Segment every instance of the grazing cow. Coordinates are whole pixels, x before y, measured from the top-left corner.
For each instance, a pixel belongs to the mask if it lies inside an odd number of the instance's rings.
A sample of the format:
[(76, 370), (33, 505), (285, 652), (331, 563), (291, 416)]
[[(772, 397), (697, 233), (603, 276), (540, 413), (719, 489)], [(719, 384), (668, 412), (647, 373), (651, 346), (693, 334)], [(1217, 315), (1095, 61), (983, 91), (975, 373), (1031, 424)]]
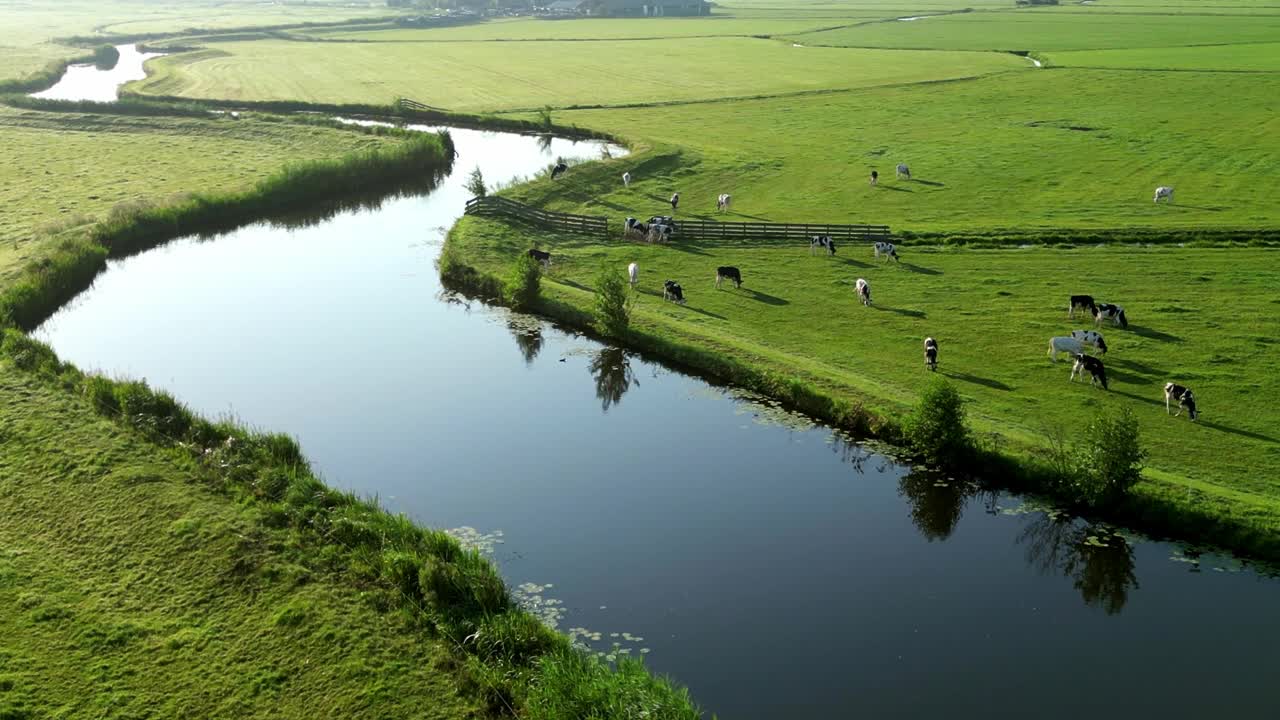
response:
[(679, 201), (679, 192), (674, 192), (669, 202), (671, 205), (673, 213), (676, 211)]
[(1167, 415), (1170, 411), (1170, 403), (1177, 400), (1180, 410), (1173, 416), (1178, 417), (1184, 409), (1188, 410), (1190, 421), (1195, 421), (1198, 417), (1198, 413), (1194, 396), (1192, 391), (1187, 387), (1170, 382), (1166, 384), (1164, 389), (1166, 402), (1166, 407)]
[(630, 188), (629, 187), (632, 178), (631, 174), (628, 172), (623, 172), (622, 179), (624, 183), (624, 187)]
[(1104, 390), (1109, 390), (1105, 370), (1103, 363), (1100, 359), (1084, 354), (1077, 354), (1075, 363), (1071, 372), (1070, 381), (1074, 381), (1077, 374), (1082, 377), (1084, 371), (1088, 371), (1091, 376), (1091, 386), (1100, 383)]
[(896, 168), (896, 176), (900, 178), (904, 177), (909, 180), (911, 179), (911, 175), (909, 167), (904, 163), (899, 163)]
[(936, 371), (937, 365), (938, 346), (936, 340), (931, 337), (927, 337), (924, 342), (924, 354), (925, 366), (931, 371)]
[(1084, 344), (1081, 340), (1071, 337), (1058, 336), (1050, 338), (1049, 345), (1048, 355), (1052, 361), (1056, 362), (1056, 357), (1058, 353), (1066, 353), (1073, 356), (1079, 355), (1084, 353)]
[(648, 242), (670, 242), (674, 230), (674, 226), (663, 224), (653, 224), (649, 226)]
[(819, 248), (826, 250), (828, 256), (834, 256), (836, 253), (836, 245), (833, 239), (829, 236), (812, 236), (810, 246), (810, 255), (814, 254)]
[(673, 217), (669, 216), (652, 216), (649, 220), (649, 225), (666, 225), (671, 227), (674, 231), (676, 227), (676, 223)]
[(666, 280), (664, 283), (664, 300), (669, 300), (684, 305), (685, 301), (680, 284), (672, 280)]
[(567, 172), (568, 168), (567, 164), (563, 162), (558, 162), (553, 168), (551, 174), (551, 179), (555, 179)]
[(527, 256), (539, 262), (545, 266), (549, 266), (551, 259), (551, 254), (548, 252), (530, 248), (527, 252)]
[(632, 238), (645, 239), (649, 232), (649, 226), (640, 222), (633, 217), (627, 217), (624, 222), (624, 229), (623, 233), (624, 239)]
[(879, 259), (883, 254), (888, 259), (892, 259), (900, 262), (900, 258), (896, 252), (896, 246), (892, 243), (881, 241), (877, 241), (874, 245), (874, 252), (875, 258)]
[(1160, 186), (1155, 189), (1154, 199), (1153, 202), (1158, 203), (1161, 198), (1165, 198), (1168, 204), (1172, 202), (1174, 189), (1172, 186)]
[(729, 266), (721, 266), (717, 268), (716, 277), (716, 287), (719, 288), (724, 280), (728, 280), (732, 282), (736, 288), (740, 288), (742, 283), (742, 279), (740, 271), (737, 267)]
[(855, 289), (857, 294), (864, 306), (869, 306), (872, 304), (870, 287), (868, 282), (862, 278), (858, 278), (856, 282)]
[(1095, 325), (1099, 324), (1104, 320), (1110, 320), (1114, 325), (1127, 328), (1128, 324), (1124, 308), (1117, 305), (1106, 303), (1098, 303), (1095, 308)]
[(1094, 299), (1091, 295), (1071, 295), (1069, 302), (1069, 311), (1068, 315), (1069, 319), (1074, 319), (1074, 314), (1077, 309), (1088, 309), (1090, 316), (1096, 315), (1097, 310)]
[(1107, 350), (1107, 346), (1100, 332), (1092, 330), (1076, 330), (1071, 333), (1072, 338), (1079, 341), (1084, 344), (1090, 345), (1097, 349), (1101, 354), (1106, 354)]
[(717, 210), (721, 212), (729, 211), (731, 202), (731, 194), (719, 194), (717, 201)]
[(638, 278), (639, 268), (638, 263), (634, 262), (629, 264), (627, 269), (629, 278), (629, 282), (634, 292), (638, 283)]
[(876, 186), (878, 182), (878, 171), (872, 170), (870, 174), (870, 182), (869, 180), (871, 186)]

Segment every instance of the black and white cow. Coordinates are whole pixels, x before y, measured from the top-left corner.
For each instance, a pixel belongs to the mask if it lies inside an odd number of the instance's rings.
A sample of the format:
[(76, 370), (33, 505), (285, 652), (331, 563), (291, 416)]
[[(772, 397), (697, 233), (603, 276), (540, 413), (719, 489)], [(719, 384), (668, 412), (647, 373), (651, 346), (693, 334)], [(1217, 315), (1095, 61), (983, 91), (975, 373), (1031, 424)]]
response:
[(896, 244), (882, 241), (877, 241), (874, 245), (874, 255), (877, 260), (883, 255), (888, 259), (892, 259), (900, 262), (900, 258), (896, 251)]
[(829, 236), (812, 236), (810, 244), (810, 255), (814, 254), (819, 249), (825, 249), (828, 255), (833, 257), (836, 253), (836, 245), (833, 239)]
[(551, 254), (548, 252), (530, 248), (527, 252), (527, 256), (537, 261), (545, 266), (549, 266), (551, 259)]
[(720, 288), (723, 281), (728, 280), (732, 282), (735, 288), (740, 288), (742, 284), (742, 279), (740, 271), (737, 267), (729, 266), (719, 266), (716, 272), (716, 279), (715, 283), (717, 288)]
[(931, 337), (927, 337), (924, 342), (924, 359), (926, 368), (932, 371), (936, 371), (937, 365), (938, 346), (936, 340)]
[(664, 292), (663, 296), (664, 300), (669, 300), (681, 304), (685, 304), (682, 288), (678, 282), (671, 280), (664, 281)]
[(1069, 380), (1074, 382), (1078, 373), (1082, 377), (1086, 370), (1091, 376), (1091, 386), (1100, 383), (1104, 390), (1109, 390), (1104, 365), (1100, 359), (1084, 354), (1077, 354), (1075, 362)]
[(553, 168), (551, 174), (551, 179), (555, 179), (567, 172), (568, 168), (567, 164), (563, 162), (558, 162)]
[(1074, 314), (1077, 309), (1083, 310), (1088, 309), (1090, 316), (1096, 315), (1096, 305), (1094, 299), (1091, 295), (1071, 295), (1069, 302), (1069, 311), (1068, 315), (1069, 319), (1074, 319)]
[(671, 226), (674, 230), (677, 226), (674, 218), (670, 216), (652, 216), (649, 220), (649, 225), (666, 225)]
[(1171, 203), (1173, 199), (1174, 188), (1171, 186), (1160, 186), (1155, 189), (1154, 198), (1154, 202), (1158, 203), (1161, 198), (1165, 198), (1167, 203)]
[(1190, 388), (1170, 382), (1165, 385), (1164, 391), (1166, 402), (1166, 410), (1169, 414), (1171, 402), (1177, 401), (1180, 409), (1174, 416), (1180, 415), (1183, 409), (1188, 410), (1190, 421), (1195, 421), (1198, 417), (1198, 412), (1194, 395)]
[(630, 183), (632, 179), (631, 173), (627, 172), (623, 172), (622, 179), (624, 183), (624, 187), (629, 188)]
[(673, 213), (676, 211), (680, 199), (679, 192), (674, 192), (669, 202), (671, 205)]
[(674, 232), (674, 226), (665, 224), (653, 224), (649, 226), (648, 242), (669, 242)]
[(1107, 346), (1103, 337), (1100, 333), (1094, 330), (1076, 330), (1071, 332), (1071, 337), (1079, 341), (1084, 344), (1093, 346), (1102, 354), (1106, 354), (1107, 350)]
[(717, 203), (717, 210), (720, 212), (725, 212), (729, 210), (731, 205), (732, 199), (730, 194), (723, 193), (718, 196)]
[(1048, 355), (1052, 361), (1056, 362), (1056, 358), (1059, 353), (1065, 353), (1074, 356), (1084, 353), (1084, 343), (1073, 337), (1058, 336), (1050, 338), (1049, 345)]
[(1103, 320), (1110, 320), (1114, 325), (1126, 328), (1128, 327), (1128, 323), (1124, 308), (1117, 305), (1106, 303), (1100, 303), (1096, 305), (1094, 314), (1095, 320), (1095, 325), (1101, 324)]
[(855, 285), (855, 291), (864, 306), (869, 306), (872, 304), (870, 287), (868, 282), (862, 278), (858, 278)]
[(623, 235), (624, 239), (636, 238), (643, 239), (647, 236), (649, 229), (647, 225), (639, 221), (633, 217), (627, 217), (624, 221), (624, 226)]
[(904, 163), (899, 163), (896, 168), (896, 175), (900, 178), (904, 177), (909, 180), (911, 179), (911, 173), (909, 167)]
[(878, 183), (878, 173), (876, 170), (872, 170), (870, 174), (870, 178), (869, 182), (871, 186), (875, 187)]

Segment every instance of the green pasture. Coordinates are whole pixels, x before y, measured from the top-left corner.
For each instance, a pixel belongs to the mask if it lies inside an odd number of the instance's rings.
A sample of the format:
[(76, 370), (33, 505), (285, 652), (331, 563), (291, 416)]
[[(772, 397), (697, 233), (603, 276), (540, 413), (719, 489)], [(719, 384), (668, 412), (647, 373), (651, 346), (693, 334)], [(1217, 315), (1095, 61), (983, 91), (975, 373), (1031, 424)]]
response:
[(320, 715), (347, 718), (475, 718), (473, 702), (458, 697), (456, 675), (445, 663), (450, 651), (425, 639), (396, 613), (379, 612), (315, 554), (300, 550), (286, 530), (267, 528), (259, 512), (200, 485), (187, 451), (166, 451), (96, 414), (85, 397), (42, 384), (5, 362), (0, 370), (0, 626), (0, 718), (92, 717), (313, 718)]
[(1048, 54), (1048, 60), (1055, 66), (1100, 68), (1221, 71), (1228, 72), (1259, 72), (1280, 73), (1280, 43), (1249, 43), (1241, 44), (1180, 47), (1055, 52)]
[(883, 16), (871, 14), (863, 14), (846, 18), (822, 19), (762, 19), (723, 17), (605, 18), (588, 18), (570, 21), (517, 18), (446, 28), (401, 28), (385, 30), (365, 30), (353, 28), (318, 29), (299, 34), (325, 40), (380, 42), (468, 42), (472, 41), (569, 40), (593, 41), (691, 37), (772, 35), (810, 31)]
[(858, 25), (830, 31), (792, 35), (792, 39), (805, 44), (830, 46), (965, 50), (1000, 50), (1041, 51), (1154, 47), (1274, 41), (1280, 34), (1280, 15), (1238, 16), (1131, 15), (1074, 13), (1047, 13), (1011, 10), (1006, 12), (977, 12), (934, 17), (909, 22), (897, 21)]
[(988, 53), (925, 53), (900, 51), (799, 48), (773, 41), (737, 37), (650, 41), (501, 43), (319, 43), (276, 41), (213, 43), (207, 52), (163, 58), (151, 63), (156, 76), (129, 86), (140, 93), (197, 98), (386, 103), (401, 95), (450, 110), (487, 111), (554, 106), (625, 104), (698, 100), (930, 81), (973, 76), (1004, 70), (1024, 70), (1029, 65), (1019, 58)]
[[(673, 191), (681, 191), (688, 213), (709, 213), (719, 192), (732, 193), (736, 220), (886, 223), (899, 232), (971, 230), (996, 236), (1008, 230), (1147, 227), (1212, 228), (1276, 227), (1280, 217), (1272, 192), (1280, 178), (1280, 121), (1273, 98), (1280, 95), (1280, 76), (1075, 70), (1045, 70), (1002, 74), (965, 82), (867, 89), (850, 93), (634, 110), (593, 110), (555, 113), (557, 120), (605, 130), (658, 145), (665, 159), (624, 161), (636, 179), (629, 193), (619, 183), (577, 189), (571, 182), (554, 200), (565, 209), (579, 206), (619, 218), (628, 213), (654, 215)], [(1152, 201), (1154, 187), (1163, 184), (1176, 187), (1176, 202), (1157, 206)], [(901, 161), (912, 167), (913, 181), (894, 179), (894, 167)], [(882, 175), (878, 188), (867, 184), (872, 168)]]
[[(1001, 432), (1010, 448), (1042, 447), (1051, 435), (1074, 436), (1096, 409), (1129, 406), (1138, 416), (1150, 456), (1146, 493), (1203, 500), (1228, 515), (1265, 517), (1268, 528), (1280, 529), (1280, 409), (1258, 399), (1280, 395), (1272, 357), (1280, 330), (1280, 258), (1276, 250), (1106, 247), (1065, 249), (951, 250), (903, 245), (901, 265), (875, 261), (869, 243), (840, 247), (835, 257), (811, 256), (806, 243), (678, 241), (667, 246), (532, 232), (496, 221), (465, 218), (449, 241), (464, 262), (498, 276), (531, 244), (552, 252), (553, 264), (543, 283), (544, 295), (587, 310), (595, 277), (602, 262), (622, 273), (631, 261), (640, 263), (640, 291), (635, 297), (633, 324), (645, 331), (722, 354), (750, 365), (803, 379), (838, 397), (858, 401), (891, 417), (900, 417), (917, 396), (928, 374), (922, 367), (922, 338), (933, 335), (941, 346), (940, 372), (951, 379), (971, 402), (969, 412), (979, 430)], [(1091, 320), (1067, 320), (1067, 297), (1078, 292), (1126, 306), (1131, 325), (1127, 330), (1104, 326), (1111, 391), (1068, 382), (1070, 364), (1047, 358), (1048, 338), (1093, 326)], [(1165, 416), (1162, 387), (1170, 380), (1194, 387), (1204, 415), (1198, 423)], [(713, 279), (718, 265), (736, 265), (744, 275), (743, 289), (715, 289)], [(660, 284), (668, 278), (683, 283), (687, 306), (662, 301)], [(852, 288), (860, 276), (873, 288), (873, 307), (861, 306)]]
[(55, 113), (18, 110), (0, 105), (0, 145), (6, 148), (7, 162), (0, 166), (0, 283), (9, 282), (25, 263), (42, 255), (41, 239), (105, 218), (117, 204), (125, 206), (144, 198), (162, 200), (172, 195), (195, 191), (217, 192), (243, 189), (291, 162), (337, 157), (355, 151), (379, 147), (397, 139), (323, 127), (246, 118), (193, 118)]

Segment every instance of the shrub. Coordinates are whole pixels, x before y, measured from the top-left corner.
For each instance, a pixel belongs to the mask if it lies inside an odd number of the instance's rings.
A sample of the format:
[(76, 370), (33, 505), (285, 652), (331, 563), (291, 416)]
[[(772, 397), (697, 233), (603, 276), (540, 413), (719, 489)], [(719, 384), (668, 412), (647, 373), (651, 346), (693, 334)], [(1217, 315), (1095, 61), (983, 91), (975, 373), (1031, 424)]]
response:
[(480, 167), (476, 166), (470, 174), (466, 183), (466, 189), (475, 197), (483, 197), (487, 194), (487, 190)]
[(616, 338), (622, 338), (626, 336), (629, 326), (631, 307), (631, 299), (627, 283), (618, 270), (607, 264), (601, 267), (597, 280), (593, 312), (596, 328), (604, 335)]
[(541, 268), (539, 262), (526, 254), (521, 254), (513, 265), (504, 284), (503, 292), (504, 300), (517, 309), (527, 309), (537, 302), (540, 291)]
[(964, 401), (957, 390), (943, 378), (934, 376), (921, 394), (919, 403), (903, 424), (904, 439), (911, 448), (922, 455), (931, 463), (952, 464), (966, 460), (971, 454), (973, 445), (971, 436), (965, 421)]
[(1079, 457), (1079, 473), (1076, 483), (1082, 502), (1092, 505), (1113, 502), (1124, 496), (1141, 478), (1142, 463), (1148, 453), (1141, 446), (1138, 422), (1130, 409), (1126, 407), (1115, 413), (1099, 412), (1086, 429), (1086, 442)]

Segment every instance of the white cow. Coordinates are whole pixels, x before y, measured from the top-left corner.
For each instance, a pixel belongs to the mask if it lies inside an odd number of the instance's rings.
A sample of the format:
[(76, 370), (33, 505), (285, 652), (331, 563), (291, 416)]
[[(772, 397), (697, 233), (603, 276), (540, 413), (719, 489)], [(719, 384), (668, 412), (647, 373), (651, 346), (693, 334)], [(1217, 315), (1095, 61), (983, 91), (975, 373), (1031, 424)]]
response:
[(899, 163), (896, 168), (896, 175), (900, 178), (904, 177), (909, 180), (911, 179), (911, 175), (909, 167), (904, 163)]
[(865, 307), (872, 304), (870, 287), (868, 282), (862, 278), (858, 278), (855, 287), (856, 293)]
[(638, 279), (639, 267), (637, 262), (633, 262), (628, 265), (628, 269), (629, 282), (633, 290), (635, 289), (638, 283)]
[(724, 212), (729, 210), (731, 203), (731, 195), (727, 194), (719, 194), (717, 201), (717, 211)]
[(1080, 340), (1073, 337), (1056, 336), (1058, 337), (1050, 337), (1048, 355), (1052, 361), (1056, 362), (1057, 353), (1066, 353), (1073, 356), (1084, 354), (1084, 343)]
[(1161, 198), (1166, 198), (1167, 203), (1171, 203), (1173, 198), (1174, 188), (1171, 186), (1160, 186), (1155, 189), (1154, 199), (1153, 202), (1158, 203)]
[(628, 172), (623, 172), (622, 179), (624, 183), (624, 187), (630, 188), (629, 187), (632, 178), (631, 174)]

